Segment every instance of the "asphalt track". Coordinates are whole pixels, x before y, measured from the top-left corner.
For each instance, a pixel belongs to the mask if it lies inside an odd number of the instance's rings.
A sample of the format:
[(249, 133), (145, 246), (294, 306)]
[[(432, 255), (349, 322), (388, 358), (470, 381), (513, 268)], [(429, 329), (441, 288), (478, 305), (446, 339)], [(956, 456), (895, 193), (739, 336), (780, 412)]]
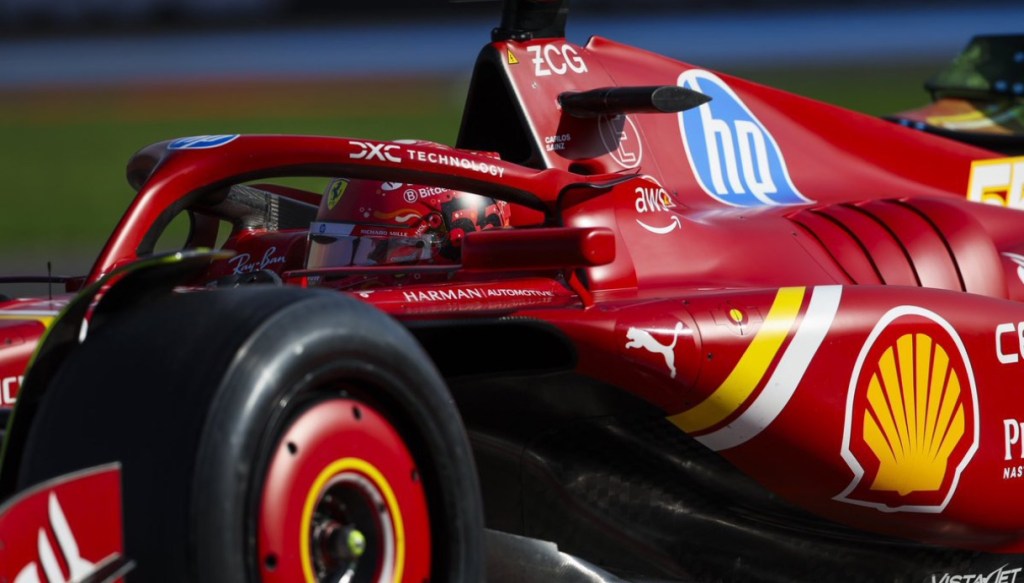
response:
[[(230, 31), (68, 39), (0, 40), (0, 90), (240, 79), (341, 77), (346, 76), (422, 74), (467, 75), (481, 46), (489, 41), (489, 31), (499, 22), (496, 17), (448, 23), (388, 22), (311, 26), (252, 31)], [(894, 63), (952, 58), (975, 33), (1024, 33), (1024, 2), (962, 7), (871, 9), (855, 8), (689, 15), (681, 11), (674, 14), (601, 16), (576, 13), (570, 15), (567, 38), (581, 44), (592, 33), (710, 68), (775, 65), (781, 66), (834, 63)]]

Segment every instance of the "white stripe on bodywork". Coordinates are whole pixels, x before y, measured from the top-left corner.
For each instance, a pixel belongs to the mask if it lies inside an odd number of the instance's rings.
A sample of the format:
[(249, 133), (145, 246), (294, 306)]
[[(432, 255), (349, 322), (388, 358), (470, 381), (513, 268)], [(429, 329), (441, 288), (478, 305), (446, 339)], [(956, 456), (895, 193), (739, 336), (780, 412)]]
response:
[(18, 318), (27, 320), (36, 319), (42, 317), (55, 317), (59, 314), (59, 310), (25, 310), (12, 309), (8, 310), (0, 310), (0, 317), (4, 317), (8, 319), (14, 319)]
[(718, 451), (737, 446), (756, 436), (774, 421), (791, 399), (830, 328), (837, 312), (842, 292), (842, 286), (823, 286), (815, 288), (806, 312), (792, 340), (760, 395), (739, 417), (718, 430), (696, 438), (700, 442), (713, 450)]

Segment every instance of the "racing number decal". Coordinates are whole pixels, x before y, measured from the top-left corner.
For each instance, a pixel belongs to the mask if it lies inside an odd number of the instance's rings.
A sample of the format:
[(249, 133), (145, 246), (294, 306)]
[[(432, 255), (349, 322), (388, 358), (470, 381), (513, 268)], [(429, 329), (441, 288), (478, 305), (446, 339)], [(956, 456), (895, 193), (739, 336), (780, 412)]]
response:
[(642, 142), (636, 125), (628, 115), (620, 115), (618, 116), (600, 116), (598, 123), (599, 133), (602, 143), (612, 158), (625, 168), (634, 168), (640, 165), (643, 155)]
[(706, 193), (723, 203), (744, 207), (796, 204), (811, 202), (793, 184), (781, 151), (773, 137), (731, 88), (721, 79), (709, 71), (694, 69), (682, 72), (677, 82), (679, 86), (703, 93), (711, 97), (711, 101), (698, 107), (678, 114), (679, 126), (688, 160), (697, 182)]
[(1024, 209), (1024, 157), (1015, 157), (986, 160), (980, 160), (972, 162), (967, 195), (968, 200), (1004, 206), (1019, 209)]

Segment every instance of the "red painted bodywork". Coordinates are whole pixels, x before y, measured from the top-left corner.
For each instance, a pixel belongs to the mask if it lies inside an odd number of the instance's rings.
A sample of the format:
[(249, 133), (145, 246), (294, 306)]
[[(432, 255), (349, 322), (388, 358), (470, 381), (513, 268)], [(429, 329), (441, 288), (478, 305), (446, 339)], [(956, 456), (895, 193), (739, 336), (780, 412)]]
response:
[(24, 374), (36, 345), (49, 324), (59, 313), (67, 303), (69, 297), (65, 294), (51, 299), (16, 299), (0, 302), (0, 410), (12, 408), (15, 404)]
[(24, 492), (0, 507), (0, 565), (0, 581), (78, 581), (101, 572), (107, 574), (98, 580), (120, 580), (116, 564), (123, 555), (123, 540), (120, 503), (121, 475), (118, 466), (103, 466), (62, 477)]
[[(582, 47), (557, 39), (494, 43), (484, 49), (477, 67), (490, 68), (510, 93), (534, 153), (518, 163), (438, 145), (326, 137), (241, 136), (212, 148), (170, 150), (165, 142), (140, 151), (129, 171), (142, 187), (88, 276), (90, 283), (147, 253), (147, 241), (177, 210), (234, 181), (300, 174), (384, 179), (471, 191), (511, 202), (518, 232), (475, 233), (464, 241), (465, 268), (409, 269), (402, 284), (374, 279), (395, 269), (358, 271), (376, 285), (349, 293), (401, 320), (509, 316), (551, 323), (578, 348), (578, 372), (626, 390), (661, 408), (667, 417), (769, 489), (807, 510), (862, 529), (945, 545), (999, 552), (1024, 552), (1024, 508), (1015, 502), (1024, 494), (1024, 323), (1024, 274), (1008, 253), (1024, 252), (1024, 217), (1017, 210), (968, 200), (973, 163), (999, 155), (597, 38)], [(694, 83), (726, 87), (758, 123), (705, 110), (584, 119), (568, 117), (557, 107), (560, 93), (606, 87)], [(208, 280), (266, 267), (296, 285), (317, 285), (325, 272), (303, 272), (305, 232), (240, 229), (224, 245), (240, 255), (211, 269)], [(779, 202), (770, 191), (755, 203), (733, 204), (726, 195), (711, 195), (707, 176), (738, 183), (751, 192), (766, 185), (765, 165), (776, 151), (783, 171), (772, 176), (779, 193), (789, 180), (804, 200)], [(715, 168), (702, 167), (707, 145), (725, 143)], [(703, 144), (684, 135), (702, 119), (706, 125)], [(20, 360), (12, 359), (0, 369), (13, 376)]]

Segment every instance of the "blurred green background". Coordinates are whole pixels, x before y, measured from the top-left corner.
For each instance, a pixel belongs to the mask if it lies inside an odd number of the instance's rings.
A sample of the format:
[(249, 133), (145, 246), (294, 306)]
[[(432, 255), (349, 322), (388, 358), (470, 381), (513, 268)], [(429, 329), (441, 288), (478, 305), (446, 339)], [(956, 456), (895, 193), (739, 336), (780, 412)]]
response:
[[(364, 137), (377, 139), (420, 138), (451, 144), (456, 140), (469, 71), (465, 77), (415, 77), (399, 79), (357, 78), (312, 81), (195, 83), (167, 86), (13, 90), (0, 91), (0, 175), (5, 210), (0, 216), (0, 270), (5, 274), (45, 273), (45, 261), (52, 259), (55, 273), (74, 274), (86, 271), (133, 195), (124, 177), (125, 164), (134, 152), (152, 142), (180, 136), (233, 133), (291, 133)], [(915, 107), (928, 101), (921, 84), (943, 63), (902, 64), (888, 67), (864, 66), (770, 69), (727, 69), (722, 71), (877, 116)]]

